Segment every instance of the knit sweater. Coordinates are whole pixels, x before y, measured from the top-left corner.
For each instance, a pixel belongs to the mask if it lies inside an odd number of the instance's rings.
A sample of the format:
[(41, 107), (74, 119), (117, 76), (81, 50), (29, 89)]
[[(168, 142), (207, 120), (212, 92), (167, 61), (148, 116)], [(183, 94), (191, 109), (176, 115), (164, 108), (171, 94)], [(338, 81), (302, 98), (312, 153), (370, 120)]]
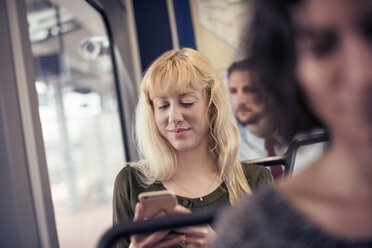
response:
[(294, 209), (280, 194), (277, 190), (269, 187), (242, 202), (238, 207), (228, 209), (223, 212), (217, 221), (216, 227), (217, 237), (214, 248), (244, 247), (251, 248), (318, 248), (322, 247), (331, 248), (372, 248), (372, 237), (366, 240), (347, 240), (340, 237), (336, 237), (331, 234), (325, 232)]

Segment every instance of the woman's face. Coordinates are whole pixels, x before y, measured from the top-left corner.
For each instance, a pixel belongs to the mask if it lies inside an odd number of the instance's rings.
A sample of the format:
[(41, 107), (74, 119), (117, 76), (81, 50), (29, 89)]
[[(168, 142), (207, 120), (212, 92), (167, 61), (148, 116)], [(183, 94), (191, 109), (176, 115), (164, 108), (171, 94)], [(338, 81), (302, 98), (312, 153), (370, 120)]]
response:
[(307, 0), (295, 10), (294, 17), (296, 34), (297, 58), (297, 75), (301, 85), (307, 95), (310, 105), (318, 116), (322, 119), (333, 135), (350, 139), (364, 139), (372, 141), (372, 0)]
[(183, 94), (177, 94), (175, 90), (164, 96), (156, 96), (153, 100), (154, 111), (156, 124), (159, 131), (164, 138), (178, 151), (184, 152), (187, 151), (193, 151), (197, 149), (202, 149), (208, 146), (208, 128), (207, 101), (205, 94), (201, 91), (197, 91), (190, 88)]

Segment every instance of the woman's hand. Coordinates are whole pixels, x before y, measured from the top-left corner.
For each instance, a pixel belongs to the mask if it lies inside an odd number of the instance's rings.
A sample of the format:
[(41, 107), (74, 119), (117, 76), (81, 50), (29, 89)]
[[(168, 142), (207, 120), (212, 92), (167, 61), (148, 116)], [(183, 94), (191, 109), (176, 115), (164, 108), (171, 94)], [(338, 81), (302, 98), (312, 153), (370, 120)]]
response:
[[(196, 226), (180, 228), (175, 230), (178, 233), (183, 234), (183, 238), (181, 242), (180, 243), (182, 247), (211, 247), (211, 244), (215, 241), (216, 237), (216, 233), (215, 232), (211, 227), (210, 225), (204, 225), (200, 226)], [(185, 214), (190, 213), (192, 212), (188, 209), (180, 205), (176, 205), (174, 213)]]
[[(179, 244), (184, 240), (185, 236), (181, 234), (172, 233), (168, 230), (169, 231), (161, 231), (143, 235), (133, 235), (130, 237), (131, 241), (129, 248), (144, 248), (148, 247), (155, 248), (160, 248), (167, 247)], [(138, 221), (139, 220), (144, 219), (143, 206), (141, 203), (137, 203), (135, 208), (134, 221)], [(160, 211), (155, 217), (165, 216), (167, 214), (163, 211)]]

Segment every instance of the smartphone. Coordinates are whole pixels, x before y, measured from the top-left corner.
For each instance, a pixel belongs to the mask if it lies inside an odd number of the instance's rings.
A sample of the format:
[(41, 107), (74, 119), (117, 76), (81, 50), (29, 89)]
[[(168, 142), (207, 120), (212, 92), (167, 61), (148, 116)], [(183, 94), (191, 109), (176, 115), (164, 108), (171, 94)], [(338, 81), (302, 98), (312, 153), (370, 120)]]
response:
[(144, 217), (147, 218), (152, 217), (162, 210), (171, 213), (177, 203), (177, 199), (175, 193), (169, 190), (160, 190), (162, 191), (158, 191), (146, 192), (140, 193), (138, 197), (140, 202), (143, 204), (144, 212)]

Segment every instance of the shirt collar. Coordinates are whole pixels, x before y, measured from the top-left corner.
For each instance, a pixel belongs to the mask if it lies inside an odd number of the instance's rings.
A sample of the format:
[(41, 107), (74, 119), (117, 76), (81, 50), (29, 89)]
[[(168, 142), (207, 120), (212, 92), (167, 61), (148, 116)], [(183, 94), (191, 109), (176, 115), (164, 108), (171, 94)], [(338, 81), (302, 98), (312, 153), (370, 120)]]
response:
[(238, 128), (241, 135), (242, 142), (244, 142), (250, 146), (253, 147), (255, 147), (261, 150), (265, 150), (265, 141), (264, 139), (253, 134), (244, 126), (240, 124), (238, 124)]

